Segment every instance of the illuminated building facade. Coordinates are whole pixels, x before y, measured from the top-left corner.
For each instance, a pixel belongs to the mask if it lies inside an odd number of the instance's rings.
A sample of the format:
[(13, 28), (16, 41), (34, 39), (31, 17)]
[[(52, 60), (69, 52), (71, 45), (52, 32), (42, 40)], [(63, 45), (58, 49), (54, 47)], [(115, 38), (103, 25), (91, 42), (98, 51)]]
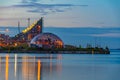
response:
[[(33, 24), (29, 25), (28, 26), (28, 27), (21, 32), (20, 31), (20, 23), (18, 24), (19, 34), (15, 35), (15, 37), (9, 37), (9, 40), (7, 36), (2, 36), (5, 37), (5, 38), (0, 37), (0, 40), (3, 40), (4, 43), (4, 41), (11, 46), (15, 46), (13, 47), (20, 46), (26, 44), (31, 46), (31, 47), (35, 46), (33, 47), (37, 46), (35, 47), (50, 48), (62, 48), (63, 46), (63, 42), (57, 35), (50, 33), (43, 33), (42, 28), (43, 30), (43, 19), (42, 16), (40, 20), (39, 18), (39, 20), (34, 22)], [(28, 19), (28, 24), (30, 20), (31, 19)]]
[(10, 37), (8, 36), (10, 35), (0, 34), (0, 46), (4, 46), (8, 45)]
[(37, 21), (36, 21), (28, 27), (21, 32), (22, 33), (17, 34), (14, 38), (15, 40), (25, 42), (23, 41), (27, 42), (25, 41), (30, 42), (32, 38), (41, 33), (42, 33), (43, 23), (43, 18), (41, 16), (41, 19)]
[(36, 36), (31, 40), (30, 44), (32, 47), (36, 47), (49, 48), (62, 48), (63, 46), (63, 42), (57, 35), (50, 33), (42, 33)]

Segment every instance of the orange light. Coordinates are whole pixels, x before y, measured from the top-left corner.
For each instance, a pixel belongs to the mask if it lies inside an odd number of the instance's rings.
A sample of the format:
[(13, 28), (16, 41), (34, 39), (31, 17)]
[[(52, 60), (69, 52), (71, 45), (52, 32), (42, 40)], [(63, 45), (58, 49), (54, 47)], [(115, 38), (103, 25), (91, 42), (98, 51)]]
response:
[(8, 79), (9, 67), (9, 55), (6, 55), (6, 62), (5, 75), (5, 80), (9, 80)]
[(14, 45), (16, 48), (17, 44), (17, 43), (15, 43)]
[(41, 70), (41, 62), (42, 61), (38, 60), (38, 80), (40, 80)]

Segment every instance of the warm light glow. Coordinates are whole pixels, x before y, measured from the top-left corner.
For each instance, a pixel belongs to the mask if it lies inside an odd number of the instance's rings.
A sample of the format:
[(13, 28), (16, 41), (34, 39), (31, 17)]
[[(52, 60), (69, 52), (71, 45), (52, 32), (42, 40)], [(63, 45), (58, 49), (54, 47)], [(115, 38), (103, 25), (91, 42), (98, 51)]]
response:
[(33, 44), (37, 46), (37, 47), (50, 48), (54, 48), (52, 47), (59, 48), (63, 48), (63, 42), (62, 41), (58, 36), (51, 33), (42, 33), (44, 34), (40, 34), (35, 37), (31, 40), (30, 44)]
[(31, 40), (32, 38), (32, 34), (28, 34), (28, 40)]
[(17, 46), (17, 43), (15, 43), (14, 46)]
[(5, 80), (8, 80), (8, 78), (9, 74), (8, 76), (9, 70), (9, 55), (6, 55), (6, 61), (5, 74)]
[(36, 20), (35, 22), (24, 30), (21, 32), (25, 33), (29, 32), (28, 31), (32, 29), (37, 22)]
[(62, 55), (60, 54), (58, 54), (57, 59), (58, 60), (57, 63), (57, 71), (59, 74), (62, 70), (62, 64), (61, 59), (62, 61)]
[(40, 80), (40, 79), (41, 75), (40, 77), (41, 73), (41, 62), (42, 61), (38, 60), (38, 79), (36, 80)]
[(22, 59), (22, 72), (23, 80), (24, 80), (28, 79), (29, 75), (28, 77), (28, 60), (27, 62), (28, 58), (27, 56), (23, 56)]
[(22, 77), (23, 79), (21, 80), (34, 80), (34, 79), (36, 75), (35, 71), (36, 73), (35, 69), (36, 70), (35, 66), (36, 68), (35, 64), (36, 66), (35, 59), (35, 55), (34, 57), (24, 56), (22, 58)]
[(14, 74), (16, 78), (17, 66), (17, 54), (15, 54), (15, 59), (14, 70)]

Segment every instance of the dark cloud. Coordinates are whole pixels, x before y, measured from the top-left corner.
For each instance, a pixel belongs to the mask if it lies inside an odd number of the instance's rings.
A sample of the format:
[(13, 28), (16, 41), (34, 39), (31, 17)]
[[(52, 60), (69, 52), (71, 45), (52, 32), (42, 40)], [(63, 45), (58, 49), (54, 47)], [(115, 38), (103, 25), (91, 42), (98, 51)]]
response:
[(28, 8), (28, 12), (36, 13), (40, 13), (44, 15), (48, 14), (49, 13), (63, 12), (67, 10), (71, 7), (75, 5), (67, 4), (47, 4), (33, 3), (26, 3), (28, 4), (15, 5), (12, 7), (17, 7)]
[(86, 7), (89, 5), (79, 5), (65, 4), (46, 4), (36, 3), (41, 0), (22, 0), (22, 3), (19, 5), (15, 5), (12, 7), (20, 7), (25, 8), (23, 7), (30, 9), (26, 11), (29, 11), (27, 12), (35, 13), (39, 13), (45, 15), (49, 14), (50, 13), (64, 12), (68, 10), (70, 10), (71, 7), (76, 6)]
[(22, 0), (22, 3), (36, 3), (37, 2), (42, 0)]
[(46, 4), (34, 3), (26, 3), (28, 4), (15, 5), (13, 6), (16, 7), (42, 7), (46, 8), (51, 7), (67, 7), (74, 6), (76, 5), (68, 4)]

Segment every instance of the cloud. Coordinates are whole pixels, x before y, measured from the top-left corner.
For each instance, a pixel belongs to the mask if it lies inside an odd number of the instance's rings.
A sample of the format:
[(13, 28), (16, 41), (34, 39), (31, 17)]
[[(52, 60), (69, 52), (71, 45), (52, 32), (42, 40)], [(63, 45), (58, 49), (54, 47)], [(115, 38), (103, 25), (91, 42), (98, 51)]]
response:
[(28, 8), (27, 12), (35, 13), (39, 13), (45, 15), (49, 14), (50, 13), (64, 12), (71, 9), (71, 7), (77, 6), (86, 7), (89, 5), (80, 5), (66, 4), (45, 4), (37, 3), (37, 0), (36, 1), (32, 0), (23, 0), (21, 4), (17, 5), (13, 5), (13, 7), (17, 7), (20, 8), (18, 7), (23, 8)]
[(68, 4), (46, 4), (34, 3), (30, 4), (32, 3), (28, 4), (24, 4), (18, 5), (14, 5), (11, 7), (24, 8), (28, 8), (27, 12), (35, 13), (39, 13), (45, 15), (49, 13), (63, 12), (65, 12), (65, 11), (70, 9), (71, 6), (75, 6), (74, 5)]
[[(50, 14), (53, 13), (60, 13), (73, 9), (71, 8), (77, 6), (82, 7), (86, 7), (89, 5), (80, 5), (66, 4), (65, 3), (59, 4), (48, 4), (50, 3), (44, 4), (43, 5), (42, 0), (21, 0), (21, 2), (15, 5), (8, 6), (4, 6), (0, 7), (0, 9), (11, 8), (27, 8), (26, 12), (33, 13), (38, 13), (44, 15)], [(51, 0), (51, 2), (53, 1), (55, 0)]]
[(100, 37), (119, 37), (120, 39), (120, 33), (104, 33), (102, 34), (92, 34), (89, 36)]
[(40, 0), (22, 0), (22, 3), (31, 3), (29, 2), (35, 3), (39, 1), (42, 1)]

